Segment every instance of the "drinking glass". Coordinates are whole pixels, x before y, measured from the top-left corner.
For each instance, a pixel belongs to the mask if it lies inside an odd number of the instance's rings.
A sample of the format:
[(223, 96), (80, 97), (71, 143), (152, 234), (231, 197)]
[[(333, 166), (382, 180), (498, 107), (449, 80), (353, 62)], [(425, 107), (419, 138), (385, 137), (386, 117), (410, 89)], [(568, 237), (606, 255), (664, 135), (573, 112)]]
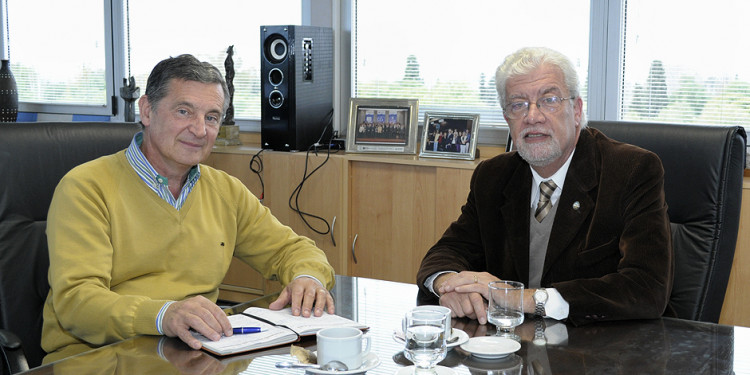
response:
[(407, 313), (405, 319), (405, 348), (404, 353), (406, 358), (413, 362), (415, 366), (415, 374), (426, 374), (435, 373), (435, 366), (446, 357), (446, 346), (445, 329), (447, 322), (446, 314), (430, 310), (412, 310)]
[(488, 283), (489, 295), (487, 314), (488, 321), (494, 324), (497, 328), (497, 336), (514, 336), (514, 328), (524, 322), (523, 296), (524, 286), (522, 282), (501, 280)]

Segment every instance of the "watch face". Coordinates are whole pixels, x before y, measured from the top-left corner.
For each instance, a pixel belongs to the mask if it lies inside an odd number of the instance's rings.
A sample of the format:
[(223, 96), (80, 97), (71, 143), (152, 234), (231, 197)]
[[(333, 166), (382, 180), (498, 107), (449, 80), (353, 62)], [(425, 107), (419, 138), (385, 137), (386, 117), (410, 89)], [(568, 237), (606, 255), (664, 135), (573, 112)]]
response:
[(545, 303), (547, 300), (548, 296), (546, 290), (542, 289), (537, 289), (534, 293), (533, 297), (536, 303)]

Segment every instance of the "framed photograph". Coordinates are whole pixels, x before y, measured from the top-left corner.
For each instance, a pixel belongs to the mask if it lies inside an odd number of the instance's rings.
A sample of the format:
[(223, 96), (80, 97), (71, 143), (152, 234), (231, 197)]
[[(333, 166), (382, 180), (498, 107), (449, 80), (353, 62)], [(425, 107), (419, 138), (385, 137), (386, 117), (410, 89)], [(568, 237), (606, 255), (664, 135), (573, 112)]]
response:
[(479, 114), (445, 113), (435, 113), (430, 112), (425, 113), (424, 128), (419, 157), (430, 157), (460, 159), (474, 160), (476, 151), (477, 135), (479, 127)]
[(356, 153), (392, 153), (415, 154), (417, 141), (418, 119), (418, 99), (382, 99), (352, 98), (350, 102), (350, 116), (346, 144), (346, 151)]

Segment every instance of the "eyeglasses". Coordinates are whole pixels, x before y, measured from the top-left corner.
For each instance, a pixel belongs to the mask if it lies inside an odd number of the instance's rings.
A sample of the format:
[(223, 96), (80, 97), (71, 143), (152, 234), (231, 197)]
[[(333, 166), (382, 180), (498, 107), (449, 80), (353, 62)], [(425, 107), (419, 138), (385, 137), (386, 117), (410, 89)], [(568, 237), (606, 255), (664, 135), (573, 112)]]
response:
[[(557, 96), (547, 96), (539, 99), (534, 103), (540, 111), (546, 114), (552, 114), (559, 110), (562, 106), (563, 101), (570, 99), (574, 99), (575, 97), (562, 98)], [(504, 114), (510, 119), (519, 119), (525, 117), (528, 113), (531, 103), (527, 100), (523, 101), (519, 100), (520, 101), (512, 101), (503, 108)]]

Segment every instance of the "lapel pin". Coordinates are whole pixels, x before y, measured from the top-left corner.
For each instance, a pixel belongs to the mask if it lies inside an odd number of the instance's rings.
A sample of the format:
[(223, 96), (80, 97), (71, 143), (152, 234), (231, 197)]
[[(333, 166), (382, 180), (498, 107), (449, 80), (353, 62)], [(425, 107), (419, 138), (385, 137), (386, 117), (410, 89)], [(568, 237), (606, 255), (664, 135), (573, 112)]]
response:
[(580, 207), (580, 203), (577, 201), (575, 201), (572, 206), (573, 209), (577, 211)]

